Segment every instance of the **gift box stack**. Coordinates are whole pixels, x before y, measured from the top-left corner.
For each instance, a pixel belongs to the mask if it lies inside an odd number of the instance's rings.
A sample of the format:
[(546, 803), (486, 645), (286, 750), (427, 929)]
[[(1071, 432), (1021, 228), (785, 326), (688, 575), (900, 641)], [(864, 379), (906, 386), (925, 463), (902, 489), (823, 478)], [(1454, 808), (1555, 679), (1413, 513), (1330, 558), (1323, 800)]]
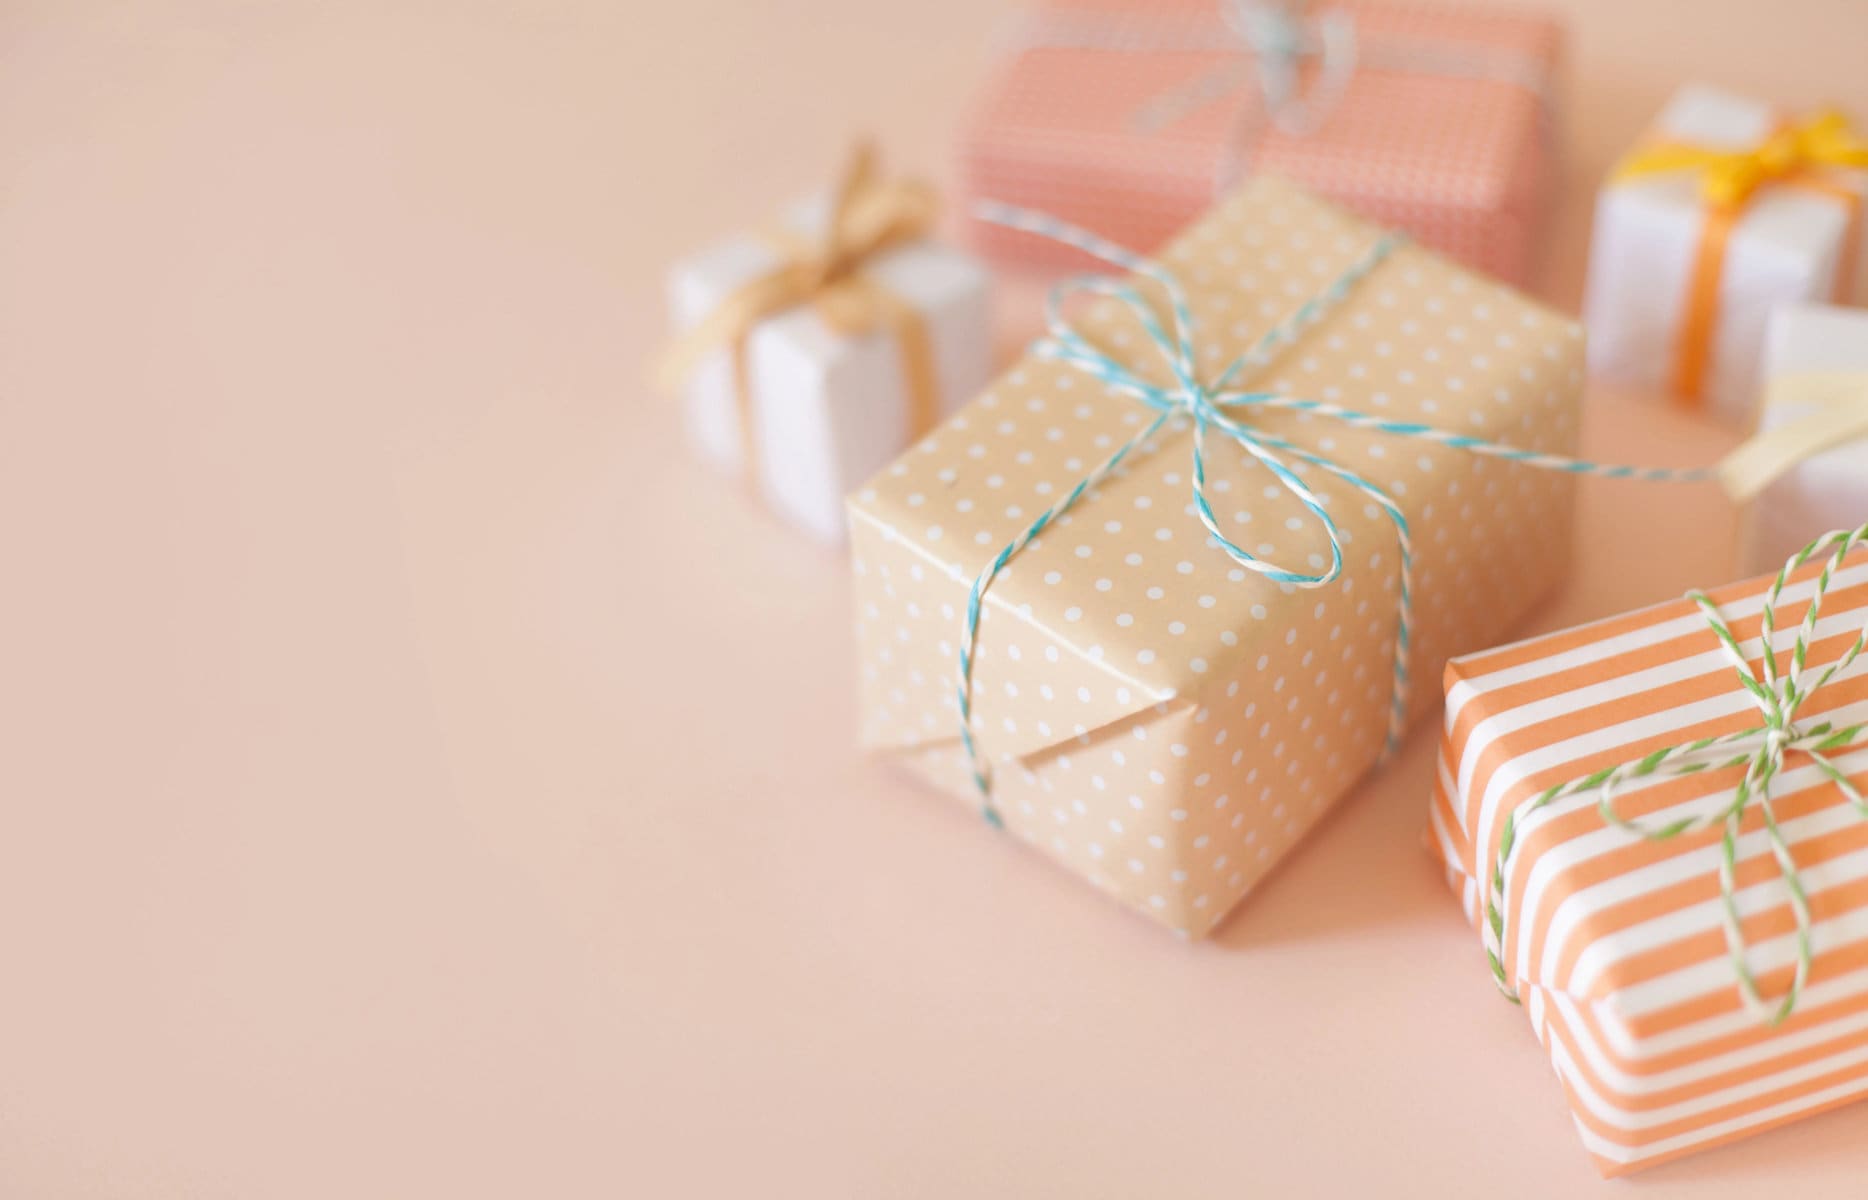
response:
[[(860, 149), (825, 193), (675, 269), (669, 374), (684, 390), (696, 443), (779, 515), (849, 551), (865, 748), (979, 812), (983, 836), (1013, 837), (1169, 931), (1200, 939), (1422, 720), (1443, 713), (1442, 760), (1422, 802), (1429, 843), (1479, 935), (1471, 975), (1520, 1003), (1551, 1058), (1588, 1152), (1609, 1175), (1711, 1147), (1868, 1094), (1868, 606), (1868, 315), (1853, 309), (1868, 151), (1844, 112), (1796, 112), (1703, 85), (1683, 86), (1601, 184), (1581, 322), (1528, 298), (1556, 170), (1561, 24), (1546, 16), (1389, 5), (1052, 0), (1025, 14), (983, 66), (977, 102), (956, 120), (958, 220), (973, 253), (939, 244), (932, 187), (885, 177), (873, 152)], [(1536, 603), (1566, 585), (1576, 478), (1595, 475), (1707, 490), (1745, 506), (1729, 585), (1583, 627), (1504, 645)], [(1663, 397), (1747, 435), (1727, 458), (1682, 470), (1577, 457), (1590, 378)], [(1055, 277), (1062, 266), (1092, 270), (1055, 283), (1043, 337), (994, 374), (986, 291), (993, 272)]]

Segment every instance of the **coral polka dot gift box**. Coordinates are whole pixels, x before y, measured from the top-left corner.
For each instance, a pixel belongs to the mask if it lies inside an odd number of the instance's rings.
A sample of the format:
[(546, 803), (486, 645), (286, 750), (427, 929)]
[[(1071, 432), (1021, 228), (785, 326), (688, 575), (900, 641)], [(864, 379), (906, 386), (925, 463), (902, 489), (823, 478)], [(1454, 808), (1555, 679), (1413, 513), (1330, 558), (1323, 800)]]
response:
[(1058, 296), (1050, 333), (989, 388), (850, 499), (863, 697), (862, 742), (978, 808), (989, 826), (1031, 845), (1122, 901), (1187, 935), (1205, 935), (1438, 697), (1431, 685), (1448, 656), (1492, 644), (1565, 573), (1583, 349), (1579, 328), (1524, 297), (1270, 177), (1256, 178), (1148, 262), (1027, 213), (1001, 219), (1065, 238), (1134, 272), (1070, 285)]
[[(1495, 276), (1520, 283), (1529, 277), (1554, 178), (1555, 85), (1563, 35), (1558, 21), (1533, 11), (1478, 11), (1474, 6), (1350, 0), (1033, 0), (969, 112), (959, 139), (958, 172), (965, 193), (1042, 208), (1151, 252), (1251, 170), (1282, 174)], [(996, 262), (1078, 266), (1083, 261), (1055, 244), (1014, 237), (987, 223), (967, 227), (975, 248)]]

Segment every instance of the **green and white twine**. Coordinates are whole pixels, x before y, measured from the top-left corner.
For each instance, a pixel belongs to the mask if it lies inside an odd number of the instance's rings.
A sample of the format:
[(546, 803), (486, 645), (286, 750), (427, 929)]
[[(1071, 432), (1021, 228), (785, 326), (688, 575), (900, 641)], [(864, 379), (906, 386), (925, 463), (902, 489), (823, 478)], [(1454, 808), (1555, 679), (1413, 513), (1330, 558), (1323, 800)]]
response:
[[(1212, 545), (1241, 567), (1276, 582), (1310, 590), (1334, 583), (1343, 570), (1342, 535), (1325, 501), (1298, 476), (1291, 461), (1319, 469), (1356, 489), (1386, 513), (1397, 534), (1400, 564), (1392, 690), (1383, 757), (1395, 751), (1405, 727), (1412, 627), (1412, 536), (1406, 516), (1391, 495), (1347, 467), (1239, 420), (1239, 415), (1255, 409), (1293, 410), (1327, 417), (1352, 427), (1432, 443), (1546, 470), (1602, 477), (1685, 483), (1710, 478), (1710, 472), (1613, 465), (1535, 452), (1413, 422), (1397, 421), (1314, 400), (1237, 387), (1246, 373), (1261, 369), (1343, 302), (1405, 239), (1384, 234), (1337, 278), (1232, 361), (1209, 382), (1202, 379), (1195, 347), (1196, 326), (1184, 289), (1171, 271), (1100, 237), (1036, 211), (986, 201), (974, 209), (979, 219), (1058, 241), (1131, 274), (1132, 279), (1094, 273), (1067, 280), (1053, 288), (1047, 303), (1047, 333), (1031, 349), (1038, 356), (1068, 364), (1156, 413), (1155, 417), (993, 556), (970, 587), (959, 646), (957, 699), (961, 737), (987, 822), (1003, 826), (993, 795), (992, 769), (974, 737), (973, 672), (983, 603), (994, 578), (1028, 544), (1117, 470), (1177, 415), (1192, 418), (1192, 501)], [(1206, 495), (1206, 440), (1215, 428), (1259, 463), (1323, 525), (1331, 547), (1328, 567), (1308, 573), (1259, 558), (1224, 536)], [(1173, 383), (1158, 386), (1078, 333), (1063, 314), (1066, 301), (1087, 294), (1119, 302), (1135, 316), (1168, 368)], [(1168, 327), (1136, 284), (1156, 284), (1167, 299)]]
[[(1559, 799), (1597, 790), (1597, 811), (1606, 824), (1659, 843), (1716, 827), (1722, 828), (1719, 867), (1722, 923), (1729, 956), (1745, 1008), (1755, 1017), (1775, 1026), (1792, 1014), (1808, 980), (1813, 957), (1810, 901), (1773, 806), (1770, 785), (1791, 752), (1805, 755), (1863, 817), (1868, 817), (1868, 803), (1853, 782), (1825, 756), (1858, 741), (1868, 724), (1836, 728), (1825, 722), (1801, 730), (1794, 722), (1800, 706), (1857, 658), (1868, 641), (1868, 625), (1858, 632), (1846, 652), (1805, 686), (1808, 648), (1832, 575), (1851, 549), (1868, 538), (1868, 525), (1819, 537), (1790, 558), (1772, 582), (1761, 613), (1761, 662), (1757, 675), (1717, 606), (1701, 591), (1690, 592), (1745, 690), (1759, 709), (1762, 723), (1738, 732), (1680, 743), (1550, 788), (1505, 815), (1490, 881), (1483, 934), (1495, 981), (1508, 999), (1520, 1000), (1504, 963), (1507, 878), (1523, 821)], [(1766, 1002), (1750, 965), (1737, 900), (1738, 841), (1746, 814), (1755, 802), (1794, 912), (1796, 961), (1792, 982), (1779, 1001)], [(1649, 823), (1621, 816), (1614, 801), (1622, 783), (1658, 774), (1676, 777), (1741, 766), (1746, 770), (1729, 802), (1711, 812)], [(1774, 659), (1775, 607), (1791, 573), (1831, 546), (1793, 645), (1788, 669), (1780, 675)]]

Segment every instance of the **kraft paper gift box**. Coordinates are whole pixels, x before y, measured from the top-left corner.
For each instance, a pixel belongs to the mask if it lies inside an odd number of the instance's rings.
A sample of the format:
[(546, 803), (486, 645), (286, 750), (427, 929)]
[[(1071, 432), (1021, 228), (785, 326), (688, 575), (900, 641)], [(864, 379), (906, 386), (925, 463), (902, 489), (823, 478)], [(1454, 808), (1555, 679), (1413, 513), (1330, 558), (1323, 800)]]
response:
[(1853, 295), (1863, 268), (1860, 228), (1862, 195), (1868, 191), (1868, 145), (1857, 141), (1835, 114), (1792, 122), (1766, 104), (1702, 85), (1679, 90), (1660, 114), (1645, 140), (1623, 161), (1598, 196), (1584, 310), (1592, 373), (1613, 381), (1668, 392), (1732, 425), (1753, 424), (1766, 326), (1774, 306)]
[[(918, 190), (906, 196), (874, 182), (856, 195), (859, 222), (865, 198), (886, 222), (893, 204), (895, 225), (845, 274), (824, 285), (800, 284), (792, 301), (699, 355), (679, 373), (691, 440), (706, 458), (747, 478), (768, 504), (790, 522), (827, 541), (843, 539), (843, 497), (983, 385), (993, 369), (988, 275), (975, 258), (926, 236), (932, 221), (931, 199)], [(830, 252), (819, 249), (836, 206), (832, 196), (822, 196), (794, 207), (774, 229), (731, 237), (674, 267), (668, 286), (675, 327), (687, 335), (792, 264), (817, 267)]]
[(1822, 531), (1847, 526), (1868, 514), (1868, 311), (1814, 304), (1779, 307), (1771, 319), (1767, 340), (1765, 382), (1757, 437), (1726, 462), (1723, 472), (1747, 502), (1741, 528), (1741, 570), (1752, 574), (1774, 571), (1793, 553)]
[[(1554, 179), (1554, 89), (1562, 42), (1561, 25), (1545, 16), (1412, 4), (1347, 3), (1311, 5), (1293, 25), (1275, 4), (1243, 5), (1204, 0), (1051, 0), (1027, 11), (965, 120), (957, 154), (964, 194), (1042, 209), (1134, 248), (1151, 251), (1212, 204), (1216, 195), (1254, 169), (1282, 175), (1496, 277), (1523, 285), (1530, 277)], [(1083, 263), (1071, 252), (976, 223), (968, 228), (974, 247), (994, 262), (1052, 268)]]
[[(1856, 724), (1868, 719), (1868, 665), (1848, 657), (1868, 615), (1868, 554), (1853, 551), (1832, 575), (1808, 647), (1799, 703), (1785, 712), (1783, 750), (1732, 822), (1732, 888), (1722, 882), (1727, 820), (1751, 765), (1770, 757), (1770, 720), (1743, 684), (1708, 615), (1690, 598), (1451, 661), (1446, 672), (1445, 731), (1429, 834), (1494, 963), (1495, 979), (1517, 997), (1552, 1060), (1584, 1143), (1603, 1173), (1615, 1175), (1734, 1140), (1868, 1095), (1868, 815), (1848, 792), (1868, 785), (1868, 746)], [(1763, 695), (1784, 691), (1761, 676), (1762, 624), (1771, 576), (1716, 589), (1709, 597)], [(1776, 668), (1788, 668), (1829, 550), (1794, 573), (1772, 610)], [(1811, 915), (1807, 979), (1800, 987), (1795, 894), (1771, 843), (1767, 806)], [(1608, 801), (1616, 818), (1641, 824), (1641, 833), (1607, 819), (1600, 772), (1630, 763)], [(1667, 756), (1661, 752), (1710, 737), (1723, 742)], [(1735, 905), (1737, 938), (1725, 933), (1726, 897)], [(1756, 995), (1741, 993), (1740, 961)]]
[[(1244, 569), (1211, 539), (1193, 502), (1193, 431), (1181, 413), (1031, 541), (1014, 549), (984, 592), (971, 660), (972, 731), (993, 792), (984, 804), (961, 733), (956, 680), (977, 575), (1158, 413), (1091, 373), (1034, 351), (850, 501), (865, 746), (995, 817), (1005, 829), (1125, 903), (1190, 936), (1204, 936), (1381, 755), (1396, 711), (1395, 667), (1402, 561), (1394, 524), (1374, 497), (1293, 455), (1290, 470), (1341, 528), (1342, 574), (1324, 586), (1299, 586)], [(1250, 380), (1288, 395), (1562, 454), (1577, 438), (1583, 347), (1575, 324), (1424, 249), (1402, 244)], [(1267, 407), (1249, 409), (1252, 428), (1361, 474), (1395, 504), (1412, 529), (1410, 677), (1433, 680), (1447, 656), (1493, 642), (1564, 575), (1572, 518), (1572, 479), (1311, 413)], [(1202, 368), (1215, 373), (1386, 240), (1380, 230), (1279, 180), (1260, 176), (1178, 238), (1159, 259), (1185, 286)], [(1237, 442), (1209, 429), (1203, 459), (1215, 527), (1262, 559), (1326, 576), (1331, 542), (1313, 512)], [(1158, 349), (1124, 308), (1094, 307), (1081, 324), (1130, 369), (1167, 383)], [(1399, 719), (1413, 721), (1439, 701), (1432, 686), (1400, 692)]]

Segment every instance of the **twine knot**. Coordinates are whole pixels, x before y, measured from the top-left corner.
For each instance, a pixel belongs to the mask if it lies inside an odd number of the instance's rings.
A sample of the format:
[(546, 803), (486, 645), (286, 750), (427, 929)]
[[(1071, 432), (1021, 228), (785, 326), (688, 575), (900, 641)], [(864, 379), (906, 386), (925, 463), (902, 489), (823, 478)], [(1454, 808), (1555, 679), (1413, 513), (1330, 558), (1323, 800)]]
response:
[[(1359, 428), (1558, 472), (1677, 482), (1706, 478), (1708, 473), (1609, 465), (1532, 451), (1414, 422), (1396, 421), (1321, 401), (1241, 387), (1239, 382), (1263, 368), (1348, 298), (1361, 281), (1404, 243), (1398, 234), (1383, 233), (1333, 280), (1208, 380), (1199, 367), (1195, 322), (1182, 284), (1170, 270), (1093, 234), (1034, 211), (988, 202), (976, 207), (979, 219), (1050, 238), (1131, 273), (1128, 278), (1086, 274), (1055, 285), (1047, 301), (1047, 333), (1030, 349), (1034, 355), (1073, 367), (1117, 394), (1155, 411), (1155, 417), (993, 556), (976, 578), (969, 592), (957, 660), (957, 705), (962, 740), (987, 820), (999, 826), (990, 769), (973, 733), (973, 668), (982, 606), (992, 582), (1015, 556), (1177, 418), (1191, 423), (1191, 504), (1212, 545), (1242, 568), (1278, 584), (1307, 589), (1330, 585), (1343, 574), (1345, 536), (1324, 499), (1301, 476), (1313, 470), (1350, 487), (1387, 517), (1396, 534), (1399, 560), (1392, 686), (1382, 758), (1395, 752), (1406, 726), (1413, 619), (1413, 547), (1408, 518), (1389, 492), (1334, 460), (1269, 432), (1243, 418), (1250, 410), (1287, 410), (1320, 416)], [(1305, 568), (1260, 557), (1227, 538), (1207, 496), (1207, 446), (1215, 433), (1231, 442), (1303, 507), (1328, 538), (1328, 559), (1312, 553)], [(1070, 322), (1064, 310), (1071, 298), (1088, 296), (1118, 303), (1139, 325), (1171, 383), (1162, 384), (1141, 366), (1102, 349)], [(1166, 305), (1143, 293), (1143, 285), (1153, 285)]]
[[(1260, 101), (1257, 113), (1248, 105), (1237, 108), (1216, 173), (1216, 187), (1223, 189), (1244, 171), (1244, 147), (1252, 127), (1265, 119), (1285, 134), (1302, 137), (1317, 128), (1338, 105), (1357, 67), (1358, 45), (1353, 14), (1336, 9), (1321, 15), (1307, 14), (1302, 0), (1235, 0), (1221, 6), (1222, 21), (1242, 53), (1150, 98), (1133, 114), (1132, 121), (1143, 132), (1154, 133), (1215, 102), (1246, 89), (1248, 82), (1255, 82)], [(1315, 62), (1316, 77), (1305, 87), (1302, 66)]]
[(1181, 387), (1175, 394), (1178, 405), (1185, 414), (1197, 421), (1205, 421), (1210, 422), (1224, 415), (1215, 402), (1213, 392), (1196, 382)]
[[(1790, 753), (1802, 754), (1862, 817), (1868, 818), (1868, 800), (1827, 755), (1836, 749), (1854, 749), (1868, 724), (1835, 728), (1825, 721), (1801, 730), (1794, 722), (1800, 706), (1854, 662), (1868, 642), (1868, 626), (1859, 631), (1844, 653), (1806, 685), (1808, 649), (1834, 572), (1853, 548), (1868, 539), (1868, 525), (1819, 537), (1787, 561), (1765, 595), (1760, 618), (1760, 658), (1756, 671), (1717, 605), (1701, 591), (1689, 593), (1763, 720), (1758, 726), (1669, 746), (1552, 787), (1505, 815), (1488, 890), (1484, 938), (1495, 981), (1508, 998), (1518, 1001), (1515, 975), (1507, 969), (1505, 915), (1508, 871), (1526, 823), (1555, 801), (1587, 792), (1598, 792), (1596, 809), (1606, 824), (1658, 843), (1716, 828), (1722, 830), (1719, 871), (1722, 926), (1744, 1008), (1766, 1024), (1778, 1025), (1792, 1014), (1809, 979), (1814, 954), (1811, 904), (1773, 804), (1771, 786)], [(1796, 919), (1796, 968), (1786, 992), (1774, 1002), (1766, 1000), (1751, 966), (1737, 899), (1738, 844), (1749, 813), (1756, 811)], [(1624, 784), (1658, 774), (1673, 777), (1742, 767), (1742, 776), (1727, 801), (1714, 810), (1644, 820), (1622, 816), (1615, 803)], [(1775, 608), (1792, 572), (1824, 552), (1829, 552), (1783, 668), (1777, 664)]]

